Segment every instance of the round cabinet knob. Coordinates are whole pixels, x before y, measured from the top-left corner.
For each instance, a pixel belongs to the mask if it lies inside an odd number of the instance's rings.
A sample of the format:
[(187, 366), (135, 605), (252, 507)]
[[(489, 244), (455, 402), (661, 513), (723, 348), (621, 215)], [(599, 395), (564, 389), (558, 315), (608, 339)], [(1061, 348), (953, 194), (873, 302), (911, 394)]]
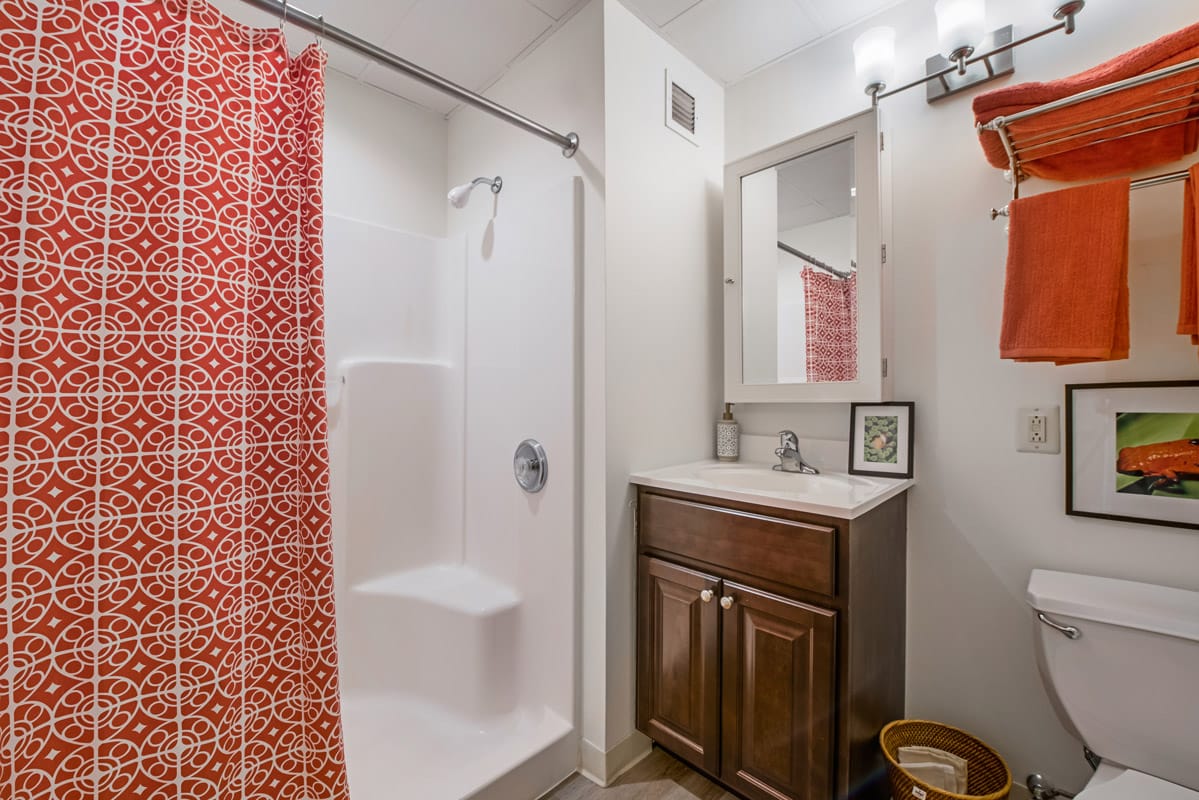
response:
[(720, 603), (721, 607), (726, 610), (731, 609), (734, 603), (734, 598), (731, 596), (725, 596), (721, 598)]
[(705, 603), (711, 602), (714, 597), (713, 591), (706, 589), (700, 592), (700, 596), (701, 600)]

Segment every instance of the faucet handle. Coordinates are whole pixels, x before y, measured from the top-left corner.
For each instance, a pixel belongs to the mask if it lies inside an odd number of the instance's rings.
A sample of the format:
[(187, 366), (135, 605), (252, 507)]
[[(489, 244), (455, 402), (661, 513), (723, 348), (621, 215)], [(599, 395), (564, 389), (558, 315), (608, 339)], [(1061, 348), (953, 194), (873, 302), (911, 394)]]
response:
[(794, 449), (798, 450), (798, 437), (792, 430), (783, 430), (778, 433), (780, 441), (780, 446), (783, 448), (790, 446)]

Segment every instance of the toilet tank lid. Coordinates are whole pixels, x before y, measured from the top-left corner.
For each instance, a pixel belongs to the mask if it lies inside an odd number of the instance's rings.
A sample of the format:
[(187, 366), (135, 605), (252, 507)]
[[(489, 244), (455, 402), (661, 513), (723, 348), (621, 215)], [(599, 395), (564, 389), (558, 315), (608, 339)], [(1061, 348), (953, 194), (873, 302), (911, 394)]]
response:
[(1050, 614), (1056, 614), (1199, 641), (1199, 592), (1130, 581), (1071, 573), (1037, 569), (1032, 571), (1027, 592), (1027, 601), (1034, 609)]

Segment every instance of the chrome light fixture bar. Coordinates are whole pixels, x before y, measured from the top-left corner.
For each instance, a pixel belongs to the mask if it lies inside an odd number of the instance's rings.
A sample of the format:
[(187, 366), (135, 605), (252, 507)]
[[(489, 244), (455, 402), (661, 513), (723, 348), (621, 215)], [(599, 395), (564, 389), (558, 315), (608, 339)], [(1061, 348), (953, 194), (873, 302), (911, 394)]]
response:
[[(865, 81), (865, 90), (875, 106), (883, 99), (922, 85), (927, 85), (927, 100), (931, 103), (1015, 71), (1011, 52), (1019, 46), (1059, 31), (1071, 34), (1076, 30), (1076, 15), (1085, 7), (1085, 0), (1056, 1), (1052, 13), (1056, 24), (1015, 40), (1011, 24), (985, 34), (983, 0), (939, 0), (935, 8), (938, 19), (938, 38), (944, 53), (926, 59), (926, 76), (888, 91), (888, 79), (894, 72), (894, 32), (888, 28), (867, 30), (854, 44), (855, 63), (859, 77)], [(889, 32), (889, 37), (879, 31)]]
[(561, 134), (432, 72), (342, 29), (325, 23), (324, 18), (299, 9), (286, 0), (241, 0), (246, 4), (266, 12), (279, 15), (281, 21), (292, 24), (325, 40), (333, 42), (380, 64), (410, 77), (458, 100), (535, 135), (560, 147), (564, 156), (571, 159), (579, 148), (579, 136), (575, 133)]

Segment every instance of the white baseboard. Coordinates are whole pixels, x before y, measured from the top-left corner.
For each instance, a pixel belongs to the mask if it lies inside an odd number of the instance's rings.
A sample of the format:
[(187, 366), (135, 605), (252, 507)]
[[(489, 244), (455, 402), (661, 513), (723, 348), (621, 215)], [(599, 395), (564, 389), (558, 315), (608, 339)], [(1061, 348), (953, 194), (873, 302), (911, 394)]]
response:
[(652, 750), (652, 740), (635, 730), (624, 740), (606, 752), (584, 738), (580, 745), (580, 765), (579, 772), (594, 783), (602, 787), (607, 787), (622, 774), (648, 755)]

